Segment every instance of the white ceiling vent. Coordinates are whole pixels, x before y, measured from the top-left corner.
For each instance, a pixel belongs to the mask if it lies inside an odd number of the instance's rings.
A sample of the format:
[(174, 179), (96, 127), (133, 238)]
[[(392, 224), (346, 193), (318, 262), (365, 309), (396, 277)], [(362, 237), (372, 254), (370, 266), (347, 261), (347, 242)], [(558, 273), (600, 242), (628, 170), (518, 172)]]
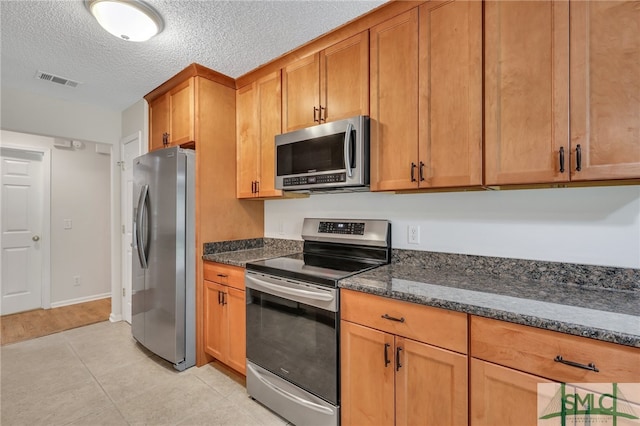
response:
[(38, 79), (47, 81), (71, 87), (76, 87), (81, 83), (63, 77), (57, 76), (53, 74), (40, 71), (37, 71), (35, 78)]

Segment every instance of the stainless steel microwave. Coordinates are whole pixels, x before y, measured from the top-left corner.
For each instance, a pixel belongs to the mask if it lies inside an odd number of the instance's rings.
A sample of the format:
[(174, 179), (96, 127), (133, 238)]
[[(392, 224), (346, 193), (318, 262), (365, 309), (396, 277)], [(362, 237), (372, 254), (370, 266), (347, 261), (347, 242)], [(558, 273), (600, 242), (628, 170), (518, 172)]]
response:
[(275, 160), (276, 178), (275, 185), (277, 189), (288, 190), (368, 190), (369, 182), (369, 116), (357, 116), (351, 118), (319, 125), (275, 136)]

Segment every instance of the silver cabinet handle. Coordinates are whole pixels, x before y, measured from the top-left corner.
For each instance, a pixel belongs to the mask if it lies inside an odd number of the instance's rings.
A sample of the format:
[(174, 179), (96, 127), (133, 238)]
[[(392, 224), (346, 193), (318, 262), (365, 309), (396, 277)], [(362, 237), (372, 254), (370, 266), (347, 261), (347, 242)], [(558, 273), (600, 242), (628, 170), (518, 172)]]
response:
[(36, 242), (40, 240), (40, 237), (38, 235), (34, 235), (32, 238), (33, 241)]

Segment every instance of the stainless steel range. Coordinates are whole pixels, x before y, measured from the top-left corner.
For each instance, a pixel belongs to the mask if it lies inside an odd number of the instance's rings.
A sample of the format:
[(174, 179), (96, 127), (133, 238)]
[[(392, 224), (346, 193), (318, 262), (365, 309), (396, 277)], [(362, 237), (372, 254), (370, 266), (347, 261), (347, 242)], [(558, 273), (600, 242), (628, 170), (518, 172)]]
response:
[(302, 237), (304, 241), (303, 253), (280, 257), (246, 264), (245, 280), (247, 295), (247, 390), (252, 397), (293, 423), (299, 425), (338, 425), (340, 420), (339, 363), (339, 293), (336, 282), (341, 279), (389, 263), (391, 258), (391, 226), (388, 220), (328, 219), (306, 218), (303, 224)]

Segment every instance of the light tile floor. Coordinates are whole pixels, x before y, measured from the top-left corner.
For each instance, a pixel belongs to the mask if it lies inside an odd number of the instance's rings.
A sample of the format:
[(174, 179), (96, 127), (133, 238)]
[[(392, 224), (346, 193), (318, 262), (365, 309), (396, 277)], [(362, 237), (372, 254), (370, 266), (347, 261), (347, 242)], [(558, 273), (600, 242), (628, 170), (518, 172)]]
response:
[(23, 342), (2, 346), (0, 350), (0, 422), (3, 426), (26, 425), (110, 425), (288, 425), (285, 421), (248, 397), (242, 381), (224, 372), (224, 368), (213, 364), (178, 372), (167, 362), (154, 355), (135, 342), (131, 335), (130, 326), (125, 322), (114, 323), (103, 322)]

